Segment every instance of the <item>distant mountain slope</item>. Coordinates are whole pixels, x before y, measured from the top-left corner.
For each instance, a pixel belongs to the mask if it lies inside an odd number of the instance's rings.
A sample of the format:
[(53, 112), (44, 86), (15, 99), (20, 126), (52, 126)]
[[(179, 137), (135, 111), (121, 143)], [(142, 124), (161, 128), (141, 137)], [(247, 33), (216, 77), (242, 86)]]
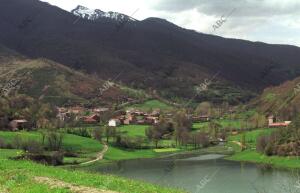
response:
[[(120, 74), (119, 79), (126, 84), (136, 88), (149, 89), (156, 89), (162, 96), (174, 99), (182, 97), (186, 99), (196, 96), (196, 86), (218, 73), (215, 83), (216, 90), (212, 90), (211, 94), (197, 97), (198, 101), (214, 98), (218, 101), (224, 100), (224, 96), (233, 101), (246, 101), (251, 95), (246, 94), (245, 90), (250, 90), (255, 93), (270, 85), (276, 85), (300, 75), (300, 48), (293, 46), (275, 45), (232, 39), (227, 39), (215, 36), (199, 33), (181, 28), (165, 20), (157, 18), (149, 18), (142, 21), (134, 21), (120, 24), (117, 20), (100, 17), (97, 21), (86, 19), (78, 19), (78, 16), (37, 0), (0, 0), (0, 43), (25, 55), (36, 58), (44, 57), (72, 68), (98, 74), (102, 79), (113, 78)], [(233, 89), (236, 95), (231, 95)]]
[(251, 102), (250, 106), (255, 107), (259, 110), (266, 113), (266, 114), (270, 114), (277, 115), (283, 118), (290, 120), (296, 112), (300, 112), (300, 77), (290, 81), (288, 81), (280, 85), (275, 87), (271, 87), (264, 90), (263, 94)]
[(80, 72), (78, 72), (67, 67), (47, 59), (29, 59), (13, 51), (2, 46), (0, 46), (0, 84), (1, 95), (16, 93), (25, 94), (34, 98), (38, 99), (58, 105), (77, 104), (83, 104), (87, 105), (92, 104), (97, 105), (110, 106), (114, 103), (120, 103), (127, 102), (127, 98), (132, 97), (118, 85), (115, 85), (105, 86), (106, 82)]

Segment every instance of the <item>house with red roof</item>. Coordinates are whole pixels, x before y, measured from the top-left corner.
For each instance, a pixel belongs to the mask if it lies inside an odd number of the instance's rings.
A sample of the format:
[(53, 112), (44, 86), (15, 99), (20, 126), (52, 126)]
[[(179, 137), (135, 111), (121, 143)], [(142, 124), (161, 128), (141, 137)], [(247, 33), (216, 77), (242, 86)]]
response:
[(268, 117), (268, 126), (272, 128), (281, 127), (286, 127), (290, 125), (291, 123), (291, 121), (277, 122), (276, 121), (275, 117), (271, 115), (271, 116)]
[(83, 117), (83, 122), (90, 124), (97, 123), (100, 121), (100, 116), (96, 114), (94, 114), (92, 115)]

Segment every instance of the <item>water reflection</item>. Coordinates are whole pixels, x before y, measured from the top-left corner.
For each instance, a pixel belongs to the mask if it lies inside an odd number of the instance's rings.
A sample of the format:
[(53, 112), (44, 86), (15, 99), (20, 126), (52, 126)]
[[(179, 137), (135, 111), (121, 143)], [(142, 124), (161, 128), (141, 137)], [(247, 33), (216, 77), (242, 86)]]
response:
[(187, 190), (188, 192), (195, 193), (256, 193), (260, 192), (267, 193), (300, 193), (300, 181), (298, 190), (297, 186), (297, 176), (299, 173), (280, 170), (275, 170), (266, 165), (259, 165), (259, 166), (252, 164), (235, 162), (224, 160), (222, 155), (211, 154), (207, 155), (158, 159), (122, 161), (104, 166), (99, 166), (92, 169), (95, 171), (114, 174), (134, 179), (137, 179), (166, 186), (176, 187)]

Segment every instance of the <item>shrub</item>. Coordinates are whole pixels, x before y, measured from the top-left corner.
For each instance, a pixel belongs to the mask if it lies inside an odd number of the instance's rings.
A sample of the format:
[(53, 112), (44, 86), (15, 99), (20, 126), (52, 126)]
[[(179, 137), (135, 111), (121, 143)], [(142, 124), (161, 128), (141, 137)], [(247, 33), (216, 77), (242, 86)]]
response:
[(5, 147), (6, 149), (6, 144), (4, 140), (5, 139), (0, 138), (0, 148), (4, 149)]
[(47, 148), (52, 151), (57, 151), (61, 149), (62, 147), (63, 137), (63, 133), (51, 131), (49, 131), (48, 133), (47, 131), (46, 137), (48, 144), (47, 143)]
[(42, 154), (44, 150), (44, 148), (42, 144), (43, 143), (38, 142), (34, 140), (30, 140), (26, 142), (25, 141), (22, 145), (22, 149), (25, 151), (28, 151), (29, 153), (36, 154)]
[(280, 156), (287, 156), (287, 150), (288, 148), (286, 144), (282, 145), (281, 145), (277, 147), (276, 154)]
[(140, 137), (131, 137), (117, 136), (116, 145), (123, 148), (134, 149), (138, 149), (142, 148), (142, 144), (144, 141), (144, 139)]
[(21, 156), (15, 159), (29, 159), (36, 162), (45, 164), (50, 165), (55, 165), (53, 166), (61, 165), (63, 164), (63, 160), (64, 156), (63, 152), (58, 152), (60, 151), (50, 154), (50, 155), (42, 153), (43, 154), (32, 154), (28, 153), (23, 156)]
[(103, 133), (100, 128), (96, 128), (95, 130), (94, 128), (93, 134), (93, 138), (99, 141), (102, 141)]
[(92, 137), (91, 132), (90, 133), (89, 129), (85, 128), (67, 128), (66, 131), (68, 134), (79, 135), (77, 136), (86, 137), (90, 137), (88, 138)]
[(63, 163), (64, 153), (59, 151), (55, 152), (52, 154), (52, 165), (62, 165)]
[(23, 141), (21, 137), (18, 135), (17, 135), (13, 138), (12, 143), (12, 145), (14, 149), (22, 149), (23, 145)]
[(80, 156), (76, 153), (71, 151), (65, 151), (64, 154), (64, 156), (69, 157), (78, 157)]
[(269, 142), (269, 137), (267, 136), (260, 136), (259, 138), (258, 136), (256, 147), (257, 151), (261, 153), (264, 153), (267, 146)]
[(269, 142), (266, 147), (264, 152), (267, 156), (271, 156), (274, 155), (275, 147), (274, 149), (274, 144)]

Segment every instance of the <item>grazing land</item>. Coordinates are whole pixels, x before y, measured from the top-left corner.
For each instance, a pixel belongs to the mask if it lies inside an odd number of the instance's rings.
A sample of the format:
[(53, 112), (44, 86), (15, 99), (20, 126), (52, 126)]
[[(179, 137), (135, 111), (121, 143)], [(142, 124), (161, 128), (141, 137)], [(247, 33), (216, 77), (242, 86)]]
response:
[(145, 137), (145, 133), (146, 129), (150, 126), (146, 125), (123, 125), (119, 127), (118, 127), (122, 133), (122, 134), (132, 137)]

